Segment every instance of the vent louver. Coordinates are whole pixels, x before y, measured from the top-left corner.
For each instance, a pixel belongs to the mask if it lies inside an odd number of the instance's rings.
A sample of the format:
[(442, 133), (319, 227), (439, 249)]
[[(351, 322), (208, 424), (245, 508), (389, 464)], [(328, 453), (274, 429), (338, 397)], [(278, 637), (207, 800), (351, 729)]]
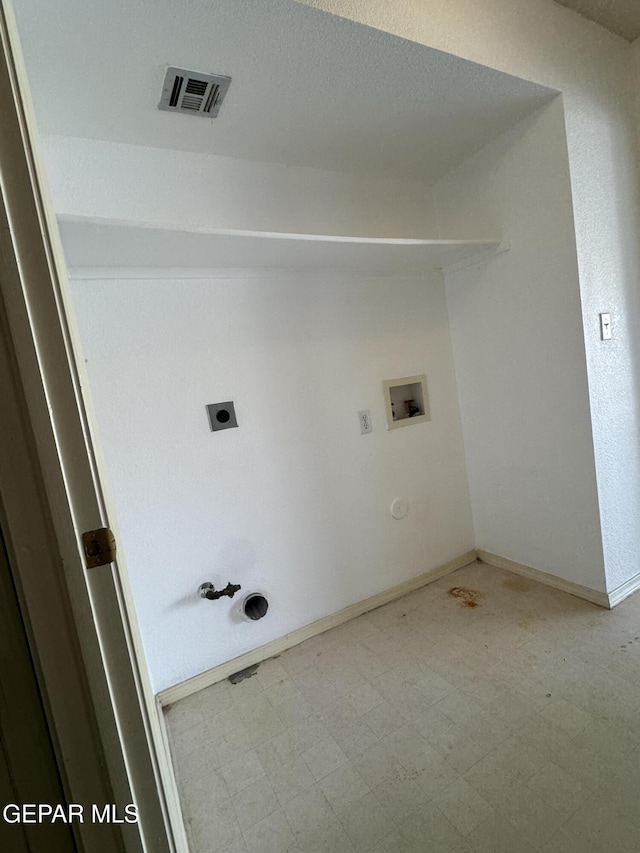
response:
[(212, 118), (216, 117), (231, 82), (231, 78), (220, 75), (212, 75), (169, 66), (166, 73), (158, 109)]

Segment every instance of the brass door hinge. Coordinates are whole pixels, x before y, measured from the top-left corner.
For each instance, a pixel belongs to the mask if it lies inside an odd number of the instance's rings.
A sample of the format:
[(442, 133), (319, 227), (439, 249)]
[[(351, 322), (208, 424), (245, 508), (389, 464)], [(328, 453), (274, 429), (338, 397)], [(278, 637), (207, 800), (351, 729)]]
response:
[(94, 568), (100, 566), (106, 565), (114, 561), (116, 556), (116, 542), (113, 532), (108, 528), (101, 528), (94, 530), (88, 531), (82, 534), (82, 539), (84, 547), (86, 563), (87, 568)]

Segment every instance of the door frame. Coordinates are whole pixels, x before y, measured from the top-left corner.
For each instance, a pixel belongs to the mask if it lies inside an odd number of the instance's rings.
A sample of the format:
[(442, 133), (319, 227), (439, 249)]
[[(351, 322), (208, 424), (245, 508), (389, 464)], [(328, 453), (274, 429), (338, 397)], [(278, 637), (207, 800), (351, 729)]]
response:
[(178, 798), (160, 715), (149, 682), (126, 573), (119, 563), (87, 570), (81, 536), (84, 531), (109, 526), (109, 508), (102, 481), (100, 460), (83, 392), (84, 378), (75, 359), (66, 267), (40, 156), (36, 125), (11, 0), (0, 0), (0, 205), (0, 330), (5, 344), (0, 349), (0, 382), (3, 389), (3, 442), (0, 446), (0, 502), (7, 546), (68, 801), (86, 804), (138, 804), (139, 824), (104, 825), (85, 822), (75, 826), (80, 848), (92, 853), (145, 850), (160, 853), (187, 849)]
[[(44, 802), (49, 804), (64, 802), (65, 796), (36, 674), (12, 573), (1, 523), (2, 519), (0, 512), (0, 623), (2, 627), (0, 643), (0, 804), (28, 802)], [(50, 826), (15, 823), (11, 824), (0, 821), (0, 846), (23, 853), (43, 853), (54, 848), (57, 853), (79, 853), (73, 826), (59, 820)]]

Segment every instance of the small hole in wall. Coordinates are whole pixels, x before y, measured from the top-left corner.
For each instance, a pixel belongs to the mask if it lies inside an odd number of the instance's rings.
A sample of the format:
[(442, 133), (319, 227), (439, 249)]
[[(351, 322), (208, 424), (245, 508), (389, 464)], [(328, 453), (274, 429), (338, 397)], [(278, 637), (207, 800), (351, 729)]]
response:
[(220, 409), (216, 414), (216, 418), (219, 423), (227, 423), (230, 419), (230, 415), (227, 409)]

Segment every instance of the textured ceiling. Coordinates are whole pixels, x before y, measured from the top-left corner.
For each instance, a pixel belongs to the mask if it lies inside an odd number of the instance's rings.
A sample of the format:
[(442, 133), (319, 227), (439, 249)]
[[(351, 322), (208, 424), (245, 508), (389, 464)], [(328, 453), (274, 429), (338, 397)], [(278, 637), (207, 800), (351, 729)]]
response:
[[(433, 181), (555, 94), (551, 90), (288, 0), (92, 0), (14, 0), (40, 130), (46, 134), (68, 135), (359, 173), (417, 177)], [(217, 119), (187, 117), (156, 110), (166, 65), (231, 75), (233, 82)]]
[(576, 11), (607, 29), (631, 41), (640, 37), (640, 0), (555, 0), (561, 5)]

